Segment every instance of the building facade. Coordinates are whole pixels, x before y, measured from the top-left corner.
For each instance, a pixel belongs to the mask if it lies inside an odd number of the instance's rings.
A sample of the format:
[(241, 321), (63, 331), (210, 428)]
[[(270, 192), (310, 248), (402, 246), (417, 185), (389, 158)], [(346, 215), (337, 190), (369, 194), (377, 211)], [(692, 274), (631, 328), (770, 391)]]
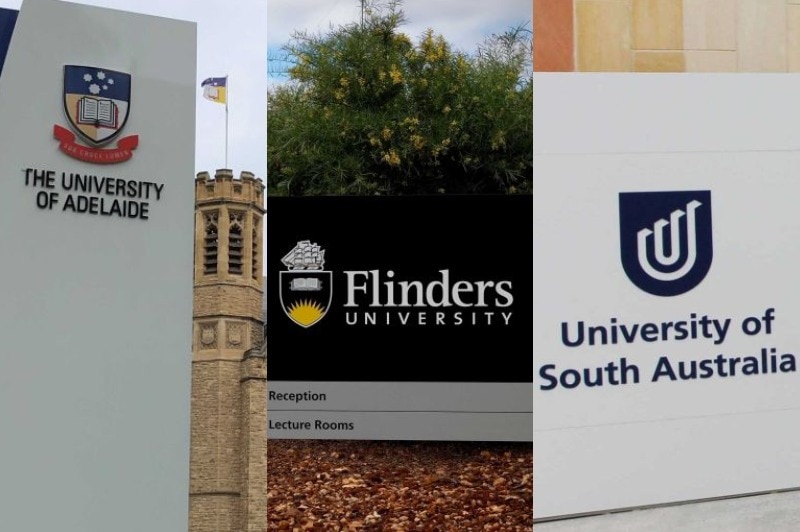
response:
[(565, 71), (594, 72), (800, 72), (800, 1), (791, 0), (534, 0), (534, 70), (542, 72)]
[(263, 246), (264, 184), (247, 171), (236, 179), (230, 170), (218, 170), (212, 179), (207, 172), (198, 173), (195, 184), (194, 291), (191, 405), (190, 501), (189, 532), (266, 532), (267, 511), (266, 370), (262, 317), (263, 295)]

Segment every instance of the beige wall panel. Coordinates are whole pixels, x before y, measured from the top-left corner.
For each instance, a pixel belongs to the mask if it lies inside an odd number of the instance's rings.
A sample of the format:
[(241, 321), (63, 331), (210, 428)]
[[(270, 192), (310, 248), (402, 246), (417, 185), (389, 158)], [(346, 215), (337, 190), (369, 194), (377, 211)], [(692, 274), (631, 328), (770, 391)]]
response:
[(797, 0), (797, 4), (791, 5), (787, 5), (786, 9), (787, 23), (787, 70), (791, 72), (800, 72), (800, 4), (800, 0)]
[(634, 53), (634, 71), (639, 72), (685, 72), (685, 64), (684, 53), (681, 51), (638, 51)]
[(738, 0), (737, 34), (738, 68), (739, 72), (777, 72), (786, 71), (787, 66), (786, 55), (786, 7), (785, 0)]
[(649, 50), (678, 50), (683, 48), (683, 25), (682, 0), (633, 0), (632, 5), (633, 31), (633, 48)]
[(736, 50), (736, 16), (737, 0), (683, 0), (683, 22), (684, 50)]
[(714, 72), (737, 72), (737, 53), (733, 51), (697, 50), (687, 50), (685, 54), (686, 68), (686, 72), (699, 72), (703, 73)]
[(577, 70), (601, 72), (631, 71), (630, 36), (630, 15), (629, 0), (575, 0), (576, 16)]

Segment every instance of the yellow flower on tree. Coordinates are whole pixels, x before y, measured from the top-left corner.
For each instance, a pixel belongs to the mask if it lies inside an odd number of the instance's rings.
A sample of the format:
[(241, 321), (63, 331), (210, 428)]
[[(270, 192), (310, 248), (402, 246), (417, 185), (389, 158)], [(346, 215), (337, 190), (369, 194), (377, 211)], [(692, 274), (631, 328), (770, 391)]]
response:
[(395, 64), (393, 64), (390, 69), (389, 74), (393, 83), (394, 84), (398, 84), (402, 82), (403, 78), (402, 74)]
[(394, 149), (390, 149), (389, 151), (384, 154), (383, 159), (386, 162), (391, 166), (399, 166), (401, 159), (397, 153)]
[(414, 131), (419, 124), (420, 123), (418, 118), (414, 117), (406, 117), (401, 123), (401, 125), (403, 125), (407, 126), (409, 130)]
[(398, 44), (410, 45), (411, 44), (410, 40), (406, 34), (402, 33), (399, 33), (395, 35), (395, 42)]
[(284, 194), (385, 194), (434, 193), (446, 189), (448, 193), (530, 191), (531, 169), (530, 157), (532, 85), (528, 72), (531, 60), (530, 31), (523, 27), (487, 39), (475, 55), (459, 51), (431, 28), (418, 37), (398, 31), (405, 19), (392, 0), (376, 0), (378, 5), (387, 7), (322, 35), (301, 32), (284, 47), (290, 57), (282, 63), (292, 81), (269, 90), (268, 190)]

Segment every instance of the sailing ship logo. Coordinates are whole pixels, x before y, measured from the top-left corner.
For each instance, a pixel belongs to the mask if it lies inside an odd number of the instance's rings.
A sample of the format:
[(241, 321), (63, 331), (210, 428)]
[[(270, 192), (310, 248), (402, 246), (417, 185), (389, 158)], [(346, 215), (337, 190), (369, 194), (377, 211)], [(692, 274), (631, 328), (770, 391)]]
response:
[(319, 322), (326, 314), (330, 307), (332, 295), (332, 272), (323, 270), (325, 261), (325, 251), (318, 245), (308, 240), (298, 241), (294, 248), (280, 260), (288, 270), (279, 272), (279, 294), (282, 308), (289, 319), (298, 325), (307, 328)]

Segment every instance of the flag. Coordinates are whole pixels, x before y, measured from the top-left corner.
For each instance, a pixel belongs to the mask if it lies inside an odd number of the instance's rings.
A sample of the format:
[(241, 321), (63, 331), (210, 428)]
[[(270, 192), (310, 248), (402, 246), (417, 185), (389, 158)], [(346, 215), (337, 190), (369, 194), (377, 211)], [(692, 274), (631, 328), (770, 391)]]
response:
[(205, 98), (218, 103), (227, 104), (227, 75), (226, 77), (214, 78), (208, 78), (201, 83), (201, 87), (203, 88), (203, 95)]

